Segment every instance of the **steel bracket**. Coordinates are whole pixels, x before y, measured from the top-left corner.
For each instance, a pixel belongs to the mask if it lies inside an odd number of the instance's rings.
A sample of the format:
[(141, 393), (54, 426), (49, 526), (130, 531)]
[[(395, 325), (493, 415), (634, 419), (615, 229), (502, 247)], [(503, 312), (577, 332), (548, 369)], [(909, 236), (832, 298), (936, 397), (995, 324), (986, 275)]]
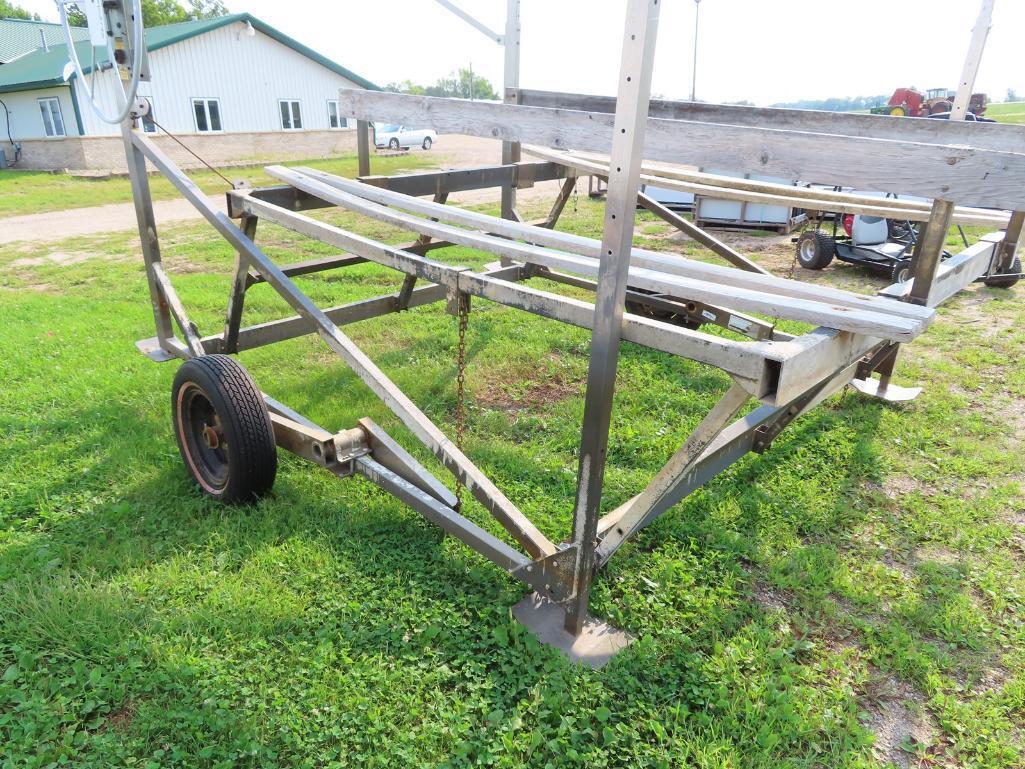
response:
[(759, 454), (764, 453), (779, 435), (802, 411), (802, 405), (793, 402), (774, 422), (758, 427), (755, 431), (752, 446), (752, 451)]
[(557, 603), (573, 597), (576, 593), (573, 583), (573, 576), (577, 547), (572, 544), (555, 553), (510, 571), (512, 576), (524, 582), (534, 589), (538, 595)]

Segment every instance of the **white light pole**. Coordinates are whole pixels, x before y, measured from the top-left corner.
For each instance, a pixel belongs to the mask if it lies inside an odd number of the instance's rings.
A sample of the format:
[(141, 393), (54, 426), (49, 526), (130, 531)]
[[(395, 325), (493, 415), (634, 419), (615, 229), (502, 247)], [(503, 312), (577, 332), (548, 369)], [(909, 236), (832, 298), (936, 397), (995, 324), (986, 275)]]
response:
[(694, 44), (694, 49), (692, 75), (692, 86), (690, 100), (695, 102), (696, 98), (696, 76), (697, 66), (698, 44), (699, 14), (701, 0), (695, 0), (695, 21)]

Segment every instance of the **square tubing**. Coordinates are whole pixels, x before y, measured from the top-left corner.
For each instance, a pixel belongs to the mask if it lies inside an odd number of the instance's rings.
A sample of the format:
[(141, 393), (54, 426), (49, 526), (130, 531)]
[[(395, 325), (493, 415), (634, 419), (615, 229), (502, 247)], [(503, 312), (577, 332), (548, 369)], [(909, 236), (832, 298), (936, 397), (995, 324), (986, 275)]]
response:
[(566, 205), (576, 189), (578, 177), (574, 176), (568, 176), (560, 187), (560, 191), (547, 216), (539, 226), (548, 229), (554, 229), (563, 212)]
[(603, 232), (602, 246), (582, 432), (572, 542), (577, 548), (573, 574), (575, 594), (566, 604), (565, 628), (571, 635), (578, 635), (584, 627), (595, 563), (596, 539), (619, 352), (626, 289), (633, 242), (634, 220), (650, 95), (651, 79), (660, 8), (659, 0), (628, 0), (610, 169), (609, 188)]
[(641, 528), (657, 505), (680, 481), (692, 468), (708, 447), (732, 421), (750, 399), (750, 394), (738, 384), (734, 383), (719, 402), (711, 409), (682, 445), (652, 479), (641, 493), (626, 503), (617, 524), (603, 539), (599, 553), (600, 560), (603, 564), (621, 545)]
[(1004, 239), (999, 248), (993, 265), (997, 271), (1007, 271), (1013, 263), (1018, 249), (1025, 220), (1025, 211), (1018, 210), (1012, 213), (1006, 229)]
[[(507, 14), (504, 41), (504, 78), (503, 82), (506, 102), (518, 103), (518, 95), (510, 95), (507, 89), (518, 89), (520, 69), (520, 0), (507, 0)], [(501, 193), (501, 218), (513, 220), (518, 218), (515, 210), (516, 202), (516, 189), (513, 183), (503, 185)], [(521, 147), (519, 142), (502, 141), (502, 164), (507, 165), (518, 162), (521, 158)]]
[(770, 274), (767, 270), (748, 259), (734, 249), (676, 213), (670, 210), (643, 192), (638, 194), (638, 203), (692, 239), (703, 245), (735, 266), (744, 270), (766, 275)]
[(330, 320), (324, 312), (285, 275), (279, 267), (236, 227), (227, 216), (211, 206), (202, 192), (156, 145), (140, 132), (132, 131), (128, 138), (172, 183), (231, 245), (244, 252), (247, 260), (299, 315), (311, 323), (324, 341), (390, 409), (422, 443), (432, 451), (451, 473), (460, 478), (473, 495), (509, 532), (531, 556), (542, 557), (555, 553), (557, 548), (484, 474), (384, 373), (363, 351)]
[(362, 177), (370, 174), (370, 145), (369, 138), (370, 124), (368, 120), (357, 120), (357, 129), (358, 175)]
[[(223, 349), (223, 353), (238, 353), (238, 339), (246, 292), (249, 285), (249, 264), (242, 251), (236, 249), (235, 266), (225, 323)], [(258, 222), (258, 217), (245, 213), (240, 220), (240, 229), (247, 238), (254, 240)]]
[(916, 244), (912, 258), (913, 273), (914, 277), (909, 296), (907, 301), (923, 306), (928, 305), (928, 299), (942, 255), (944, 242), (952, 219), (954, 203), (936, 198), (933, 203), (929, 219), (921, 236)]
[(154, 266), (161, 261), (160, 251), (144, 154), (132, 142), (132, 129), (131, 120), (126, 120), (122, 125), (122, 136), (125, 145), (126, 159), (137, 219), (141, 248), (145, 265), (156, 329), (157, 338), (161, 348), (174, 354), (168, 342), (175, 336), (168, 306), (161, 292)]

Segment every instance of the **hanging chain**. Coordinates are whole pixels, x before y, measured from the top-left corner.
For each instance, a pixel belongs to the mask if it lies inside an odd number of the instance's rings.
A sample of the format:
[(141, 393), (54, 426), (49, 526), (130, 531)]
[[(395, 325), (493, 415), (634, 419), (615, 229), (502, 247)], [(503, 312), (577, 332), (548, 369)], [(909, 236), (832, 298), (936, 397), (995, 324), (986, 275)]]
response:
[[(465, 294), (457, 294), (458, 339), (457, 354), (457, 378), (456, 427), (456, 447), (462, 452), (465, 430), (465, 379), (466, 357), (466, 333), (468, 324), (469, 304), (469, 296)], [(455, 492), (458, 508), (461, 509), (463, 485), (457, 474)]]
[(578, 185), (577, 183), (579, 179), (575, 177), (572, 192), (572, 208), (574, 214), (578, 213)]

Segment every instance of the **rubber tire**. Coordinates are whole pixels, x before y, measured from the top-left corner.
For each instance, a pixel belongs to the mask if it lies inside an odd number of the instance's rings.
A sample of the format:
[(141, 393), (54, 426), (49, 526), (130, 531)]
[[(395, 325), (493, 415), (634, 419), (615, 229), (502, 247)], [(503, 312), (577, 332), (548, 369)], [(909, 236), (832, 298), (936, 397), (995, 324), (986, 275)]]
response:
[(900, 241), (904, 242), (910, 239), (912, 230), (909, 224), (903, 221), (887, 219), (888, 235), (891, 240)]
[[(800, 236), (796, 245), (798, 262), (806, 269), (817, 270), (823, 269), (830, 264), (836, 252), (835, 241), (833, 237), (819, 230), (807, 230)], [(810, 258), (806, 259), (802, 251), (805, 243), (811, 243), (810, 248), (812, 252)]]
[(891, 283), (901, 283), (909, 281), (913, 277), (910, 272), (911, 263), (911, 259), (901, 259), (894, 264), (891, 273)]
[(422, 145), (422, 150), (428, 151), (431, 149), (433, 142), (430, 136), (424, 138)]
[(887, 114), (894, 116), (906, 116), (907, 112), (903, 106), (895, 106), (890, 108)]
[[(1008, 278), (999, 275), (987, 278), (983, 281), (986, 286), (1000, 288), (1010, 288), (1017, 284), (1020, 279), (1016, 277), (1012, 278)], [(1019, 257), (1015, 257), (1007, 272), (1014, 274), (1021, 274), (1021, 261)]]
[[(242, 365), (229, 356), (216, 354), (194, 358), (183, 363), (176, 374), (172, 389), (172, 422), (182, 459), (193, 480), (204, 494), (227, 504), (250, 503), (267, 494), (273, 488), (277, 467), (277, 453), (271, 421), (263, 396), (252, 378)], [(227, 458), (227, 476), (223, 483), (214, 483), (202, 478), (196, 463), (204, 464), (201, 456), (192, 456), (197, 450), (182, 433), (187, 430), (179, 412), (183, 399), (195, 387), (206, 399), (220, 421)]]
[(940, 114), (946, 112), (951, 112), (953, 107), (952, 103), (948, 102), (938, 102), (929, 109), (929, 114)]
[(388, 148), (391, 150), (396, 151), (400, 149), (399, 142), (397, 138), (393, 138), (389, 141)]

